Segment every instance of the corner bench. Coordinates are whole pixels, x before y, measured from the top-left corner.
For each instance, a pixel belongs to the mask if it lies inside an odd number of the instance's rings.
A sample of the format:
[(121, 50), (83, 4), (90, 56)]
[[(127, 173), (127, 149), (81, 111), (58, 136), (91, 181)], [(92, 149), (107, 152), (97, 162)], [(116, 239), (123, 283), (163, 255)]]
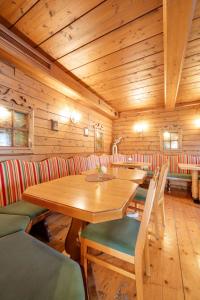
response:
[(85, 295), (83, 282), (79, 265), (67, 257), (27, 234), (22, 231), (0, 238), (0, 264), (2, 272), (0, 272), (0, 299), (5, 300), (28, 299), (47, 300), (85, 300)]

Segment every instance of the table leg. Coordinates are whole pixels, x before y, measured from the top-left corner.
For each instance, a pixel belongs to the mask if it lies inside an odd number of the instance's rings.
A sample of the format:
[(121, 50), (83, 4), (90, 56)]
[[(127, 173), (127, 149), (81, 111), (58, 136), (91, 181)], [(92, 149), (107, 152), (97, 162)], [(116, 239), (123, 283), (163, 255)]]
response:
[(73, 218), (72, 219), (71, 224), (67, 235), (65, 241), (65, 249), (72, 259), (78, 261), (76, 262), (80, 262), (80, 245), (79, 236), (82, 229), (86, 224), (86, 222)]
[(199, 198), (198, 187), (198, 171), (194, 170), (192, 172), (192, 197), (194, 201), (195, 202), (199, 202)]

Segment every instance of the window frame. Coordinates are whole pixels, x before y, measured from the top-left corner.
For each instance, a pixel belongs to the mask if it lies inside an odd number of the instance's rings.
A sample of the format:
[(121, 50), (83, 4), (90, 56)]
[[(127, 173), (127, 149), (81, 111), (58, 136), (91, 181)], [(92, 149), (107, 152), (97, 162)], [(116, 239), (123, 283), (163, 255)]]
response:
[[(161, 151), (165, 152), (166, 153), (174, 153), (182, 151), (182, 132), (181, 128), (175, 125), (173, 126), (171, 126), (163, 128), (160, 133), (160, 147)], [(170, 138), (169, 140), (170, 144), (170, 148), (168, 149), (165, 148), (164, 145), (167, 140), (164, 139), (164, 132), (169, 132), (170, 134)], [(171, 148), (171, 144), (173, 141), (177, 141), (178, 143), (178, 148), (176, 149)], [(176, 140), (171, 139), (171, 134), (173, 134), (174, 133), (178, 135), (178, 139)]]
[(34, 112), (32, 108), (30, 107), (25, 107), (21, 105), (19, 105), (15, 103), (5, 103), (4, 101), (0, 101), (0, 106), (12, 111), (12, 121), (13, 119), (13, 112), (18, 112), (22, 113), (27, 114), (27, 122), (28, 122), (27, 126), (27, 130), (25, 130), (18, 128), (18, 129), (14, 127), (13, 123), (12, 122), (12, 127), (0, 126), (0, 129), (10, 129), (12, 132), (12, 142), (13, 144), (14, 136), (14, 132), (17, 130), (22, 131), (26, 131), (28, 135), (28, 145), (27, 147), (21, 146), (0, 146), (0, 154), (32, 154), (33, 152), (33, 148), (34, 128)]

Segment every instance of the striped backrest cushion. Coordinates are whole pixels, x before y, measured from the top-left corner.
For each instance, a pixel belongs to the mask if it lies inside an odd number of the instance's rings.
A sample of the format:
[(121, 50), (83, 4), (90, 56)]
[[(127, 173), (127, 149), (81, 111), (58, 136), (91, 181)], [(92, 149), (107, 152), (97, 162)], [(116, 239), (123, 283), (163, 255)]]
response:
[(110, 155), (102, 155), (99, 157), (100, 165), (103, 166), (109, 167), (110, 165), (110, 161), (111, 163), (110, 159)]
[(60, 177), (58, 163), (58, 161), (56, 157), (53, 157), (40, 162), (39, 165), (40, 170), (41, 182), (45, 182), (51, 180), (56, 179)]
[(75, 172), (74, 159), (72, 158), (68, 158), (66, 161), (68, 166), (69, 174), (70, 175), (75, 175), (76, 173)]
[(19, 170), (20, 179), (21, 187), (21, 192), (23, 193), (26, 188), (30, 186), (38, 184), (41, 182), (40, 179), (40, 175), (39, 164), (38, 162), (34, 162), (24, 161), (18, 160), (17, 162)]
[(67, 162), (68, 161), (62, 158), (57, 158), (58, 167), (59, 171), (59, 176), (61, 177), (68, 176), (69, 174), (69, 167)]
[(23, 185), (23, 183), (21, 180), (19, 172), (18, 164), (17, 160), (7, 160), (9, 161), (1, 162), (0, 165), (0, 206), (5, 206), (13, 203), (21, 199), (22, 192), (21, 191), (21, 185)]
[(85, 171), (88, 170), (88, 161), (86, 157), (80, 156), (75, 156), (74, 158), (73, 156), (74, 164), (75, 174), (80, 174)]
[(98, 156), (96, 155), (91, 155), (87, 157), (88, 167), (88, 169), (95, 169), (96, 167), (100, 165), (100, 161)]

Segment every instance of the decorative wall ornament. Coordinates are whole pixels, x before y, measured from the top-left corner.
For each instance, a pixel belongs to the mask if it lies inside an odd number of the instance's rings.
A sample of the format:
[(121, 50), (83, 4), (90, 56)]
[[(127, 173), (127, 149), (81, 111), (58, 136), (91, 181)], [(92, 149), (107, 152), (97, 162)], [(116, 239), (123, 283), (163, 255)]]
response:
[(123, 137), (118, 137), (120, 138), (115, 138), (113, 142), (112, 149), (112, 155), (118, 154), (118, 144), (121, 142), (122, 138)]

